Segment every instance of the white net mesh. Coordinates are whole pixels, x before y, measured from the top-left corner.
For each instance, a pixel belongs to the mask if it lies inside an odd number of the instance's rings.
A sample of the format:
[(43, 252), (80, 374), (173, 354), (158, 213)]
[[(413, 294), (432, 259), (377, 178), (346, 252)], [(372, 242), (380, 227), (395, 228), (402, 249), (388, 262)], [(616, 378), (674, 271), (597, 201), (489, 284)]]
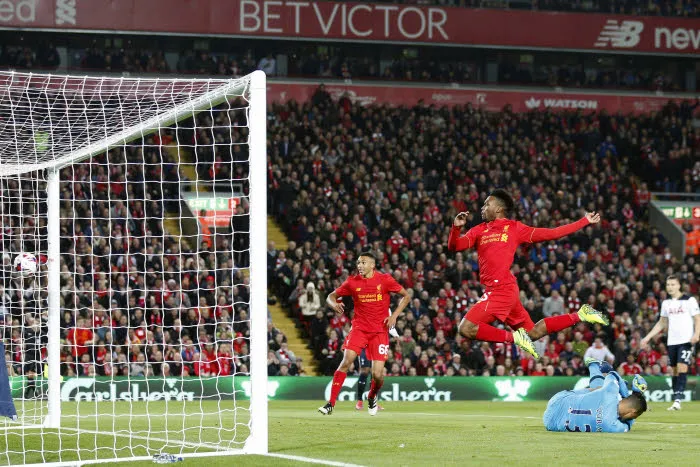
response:
[[(226, 450), (242, 447), (250, 431), (248, 407), (238, 401), (236, 377), (249, 374), (250, 322), (248, 203), (249, 185), (249, 79), (195, 81), (56, 77), (1, 73), (0, 82), (0, 206), (3, 263), (0, 302), (10, 388), (18, 418), (0, 421), (0, 462), (15, 464)], [(50, 214), (47, 201), (48, 173), (59, 166), (60, 302), (56, 315), (60, 324), (60, 349), (49, 346), (48, 265), (51, 261), (47, 226)], [(60, 351), (60, 423), (51, 420), (48, 354)], [(39, 260), (36, 275), (14, 269), (12, 262), (19, 253), (31, 253)]]

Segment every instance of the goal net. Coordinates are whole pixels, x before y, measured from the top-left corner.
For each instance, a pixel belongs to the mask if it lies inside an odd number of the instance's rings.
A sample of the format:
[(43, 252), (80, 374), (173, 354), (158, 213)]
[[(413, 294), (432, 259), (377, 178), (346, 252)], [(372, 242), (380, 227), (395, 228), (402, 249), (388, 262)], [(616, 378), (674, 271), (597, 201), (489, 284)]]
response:
[[(237, 80), (199, 80), (56, 76), (2, 72), (0, 76), (0, 258), (0, 330), (6, 373), (0, 370), (0, 464), (40, 464), (151, 457), (163, 453), (186, 456), (215, 455), (237, 452), (267, 453), (266, 338), (267, 313), (265, 248), (266, 228), (265, 76), (261, 71)], [(20, 255), (36, 257), (37, 270), (14, 260)]]

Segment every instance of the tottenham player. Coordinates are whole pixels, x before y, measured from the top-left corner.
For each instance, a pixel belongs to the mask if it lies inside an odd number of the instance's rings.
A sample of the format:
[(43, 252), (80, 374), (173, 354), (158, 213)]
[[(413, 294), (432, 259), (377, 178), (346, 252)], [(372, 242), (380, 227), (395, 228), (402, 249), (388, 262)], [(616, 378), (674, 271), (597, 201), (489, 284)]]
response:
[(667, 328), (667, 345), (670, 364), (673, 368), (674, 374), (672, 381), (674, 396), (674, 402), (668, 410), (672, 411), (681, 410), (681, 403), (687, 380), (687, 374), (693, 352), (693, 347), (700, 339), (700, 311), (697, 300), (693, 297), (682, 293), (680, 279), (674, 275), (670, 275), (666, 282), (666, 290), (670, 297), (662, 302), (659, 321), (641, 341), (640, 346), (645, 349), (653, 338)]

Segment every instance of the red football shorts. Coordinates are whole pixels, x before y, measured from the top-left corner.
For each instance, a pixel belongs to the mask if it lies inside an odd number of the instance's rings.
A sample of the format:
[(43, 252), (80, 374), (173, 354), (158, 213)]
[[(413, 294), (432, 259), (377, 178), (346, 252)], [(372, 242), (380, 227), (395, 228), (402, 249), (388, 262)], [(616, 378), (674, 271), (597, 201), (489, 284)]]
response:
[(390, 347), (389, 344), (389, 336), (387, 331), (372, 333), (353, 328), (349, 333), (346, 338), (343, 345), (343, 350), (348, 349), (354, 351), (359, 355), (363, 349), (365, 349), (367, 359), (371, 361), (386, 361), (388, 357)]
[(489, 289), (484, 294), (478, 302), (470, 308), (465, 317), (468, 320), (476, 324), (480, 323), (484, 323), (488, 324), (497, 321), (504, 323), (516, 330), (522, 327), (528, 332), (535, 326), (529, 314), (520, 301), (519, 294), (519, 290), (516, 284), (510, 284)]

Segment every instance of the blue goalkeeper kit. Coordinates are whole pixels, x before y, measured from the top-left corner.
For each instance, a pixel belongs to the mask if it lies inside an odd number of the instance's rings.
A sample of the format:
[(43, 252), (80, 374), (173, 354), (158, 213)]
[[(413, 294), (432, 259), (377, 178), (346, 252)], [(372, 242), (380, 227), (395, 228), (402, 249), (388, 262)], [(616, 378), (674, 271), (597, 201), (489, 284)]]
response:
[(591, 376), (589, 388), (572, 391), (563, 391), (556, 394), (549, 402), (543, 418), (545, 426), (548, 431), (591, 432), (626, 432), (630, 430), (634, 420), (620, 421), (618, 413), (618, 404), (621, 399), (628, 396), (629, 392), (625, 382), (616, 372), (610, 372), (605, 378), (600, 372), (598, 364), (589, 366)]

